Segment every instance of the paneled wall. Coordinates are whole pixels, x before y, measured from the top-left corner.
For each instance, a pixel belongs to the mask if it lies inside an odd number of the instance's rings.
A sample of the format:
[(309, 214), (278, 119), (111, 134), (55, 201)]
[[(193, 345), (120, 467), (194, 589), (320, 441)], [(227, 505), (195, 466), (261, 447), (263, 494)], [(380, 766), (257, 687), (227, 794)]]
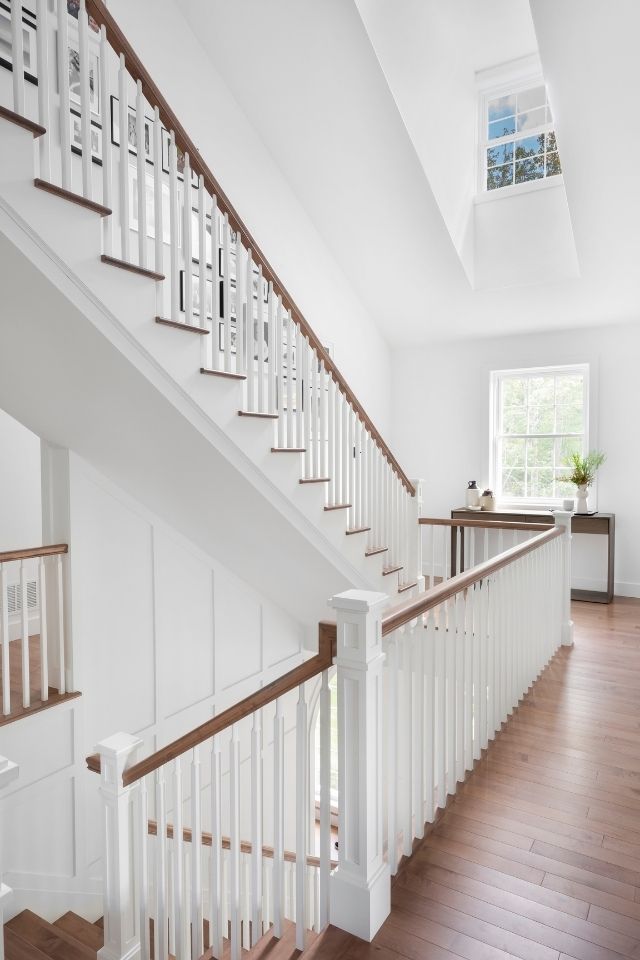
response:
[[(20, 777), (6, 798), (0, 819), (8, 883), (17, 891), (13, 911), (28, 905), (51, 917), (72, 906), (89, 916), (100, 911), (101, 829), (98, 778), (85, 770), (84, 758), (102, 738), (120, 730), (141, 736), (146, 753), (182, 734), (300, 662), (304, 627), (203, 553), (73, 454), (56, 450), (56, 456), (44, 459), (57, 472), (55, 501), (62, 500), (67, 475), (71, 586), (70, 616), (74, 645), (73, 685), (84, 694), (79, 700), (2, 729), (2, 752), (21, 765)], [(208, 781), (207, 758), (203, 756), (203, 783)], [(264, 737), (267, 750), (271, 731)]]

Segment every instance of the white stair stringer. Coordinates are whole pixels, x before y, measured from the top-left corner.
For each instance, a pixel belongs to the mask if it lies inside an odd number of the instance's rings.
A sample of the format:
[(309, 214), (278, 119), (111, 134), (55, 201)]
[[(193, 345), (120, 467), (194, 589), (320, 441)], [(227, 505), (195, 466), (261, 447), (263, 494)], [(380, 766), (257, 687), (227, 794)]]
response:
[(323, 484), (300, 485), (301, 463), (298, 455), (273, 455), (274, 422), (238, 416), (243, 390), (237, 381), (201, 375), (201, 338), (155, 324), (156, 293), (153, 281), (101, 263), (101, 221), (93, 212), (33, 187), (33, 140), (27, 132), (0, 119), (0, 234), (6, 279), (3, 285), (4, 316), (0, 328), (0, 405), (40, 435), (75, 450), (134, 496), (141, 498), (178, 529), (307, 624), (325, 616), (324, 599), (348, 586), (395, 592), (398, 576), (381, 577), (385, 554), (367, 558), (362, 536), (345, 536), (346, 511), (325, 512)]

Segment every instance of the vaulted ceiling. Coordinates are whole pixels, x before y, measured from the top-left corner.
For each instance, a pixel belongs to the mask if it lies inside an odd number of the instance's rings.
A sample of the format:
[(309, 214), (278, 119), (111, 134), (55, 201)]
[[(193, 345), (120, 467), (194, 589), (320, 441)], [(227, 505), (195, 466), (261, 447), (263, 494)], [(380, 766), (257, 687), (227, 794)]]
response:
[[(321, 4), (292, 0), (178, 0), (184, 14), (377, 324), (392, 343), (572, 327), (637, 318), (640, 314), (640, 180), (635, 172), (640, 126), (634, 122), (640, 67), (635, 47), (640, 31), (640, 4), (633, 0), (604, 4), (599, 0), (358, 0), (322, 0)], [(526, 194), (517, 207), (507, 198), (475, 204), (476, 72), (528, 55), (539, 55), (552, 100), (564, 175), (561, 186)]]

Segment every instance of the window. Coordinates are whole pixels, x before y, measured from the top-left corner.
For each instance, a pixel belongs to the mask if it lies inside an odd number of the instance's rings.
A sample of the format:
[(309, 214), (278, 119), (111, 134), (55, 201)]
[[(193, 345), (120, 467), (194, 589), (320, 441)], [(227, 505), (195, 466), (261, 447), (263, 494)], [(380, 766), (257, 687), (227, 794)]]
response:
[(481, 103), (482, 129), (482, 147), (481, 168), (484, 172), (483, 182), (487, 192), (514, 185), (556, 176), (562, 172), (553, 125), (553, 120), (544, 84), (540, 84), (498, 96), (489, 94), (483, 97)]
[(496, 497), (499, 501), (537, 503), (548, 506), (574, 494), (573, 486), (559, 479), (568, 472), (567, 460), (572, 452), (586, 452), (588, 445), (588, 365), (492, 372), (493, 426), (493, 484)]

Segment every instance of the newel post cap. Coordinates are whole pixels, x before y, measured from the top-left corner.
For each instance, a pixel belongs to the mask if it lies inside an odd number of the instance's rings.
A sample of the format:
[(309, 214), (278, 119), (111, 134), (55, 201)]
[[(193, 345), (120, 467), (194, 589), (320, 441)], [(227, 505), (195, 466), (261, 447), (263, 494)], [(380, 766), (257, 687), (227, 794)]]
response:
[(351, 589), (344, 592), (333, 597), (328, 601), (328, 605), (334, 609), (354, 613), (368, 613), (381, 611), (389, 604), (389, 598), (387, 594), (379, 592)]
[(122, 776), (124, 772), (136, 759), (137, 752), (143, 744), (143, 739), (124, 733), (117, 733), (100, 742), (95, 748), (95, 752), (99, 753), (101, 760), (102, 784), (118, 792), (122, 791)]
[(564, 527), (570, 530), (571, 526), (571, 522), (573, 515), (573, 511), (556, 510), (554, 513), (555, 525)]

